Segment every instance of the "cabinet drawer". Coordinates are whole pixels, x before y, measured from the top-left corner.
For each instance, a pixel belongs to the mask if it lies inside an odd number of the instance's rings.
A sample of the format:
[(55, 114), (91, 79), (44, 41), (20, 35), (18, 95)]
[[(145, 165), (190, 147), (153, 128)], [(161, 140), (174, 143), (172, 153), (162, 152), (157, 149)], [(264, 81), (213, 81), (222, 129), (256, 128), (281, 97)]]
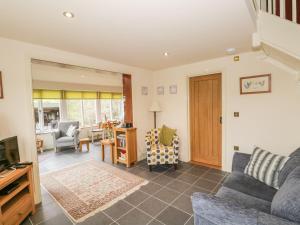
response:
[(31, 196), (28, 194), (26, 194), (20, 198), (19, 201), (12, 205), (3, 215), (3, 225), (16, 225), (21, 224), (19, 223), (23, 221), (32, 210), (32, 205)]

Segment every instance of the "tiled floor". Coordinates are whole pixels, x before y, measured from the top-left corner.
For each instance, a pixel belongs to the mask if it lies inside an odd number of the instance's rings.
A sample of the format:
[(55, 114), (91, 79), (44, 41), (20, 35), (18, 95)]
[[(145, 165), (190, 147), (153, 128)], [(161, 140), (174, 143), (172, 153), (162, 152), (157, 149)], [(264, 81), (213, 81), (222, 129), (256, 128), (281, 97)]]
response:
[[(147, 224), (152, 225), (193, 225), (193, 214), (190, 197), (193, 192), (215, 193), (217, 191), (227, 174), (217, 170), (181, 162), (176, 172), (173, 167), (167, 166), (154, 167), (153, 172), (149, 172), (148, 167), (145, 160), (139, 162), (133, 167), (128, 169), (122, 165), (116, 166), (119, 168), (147, 179), (149, 183), (104, 211), (100, 212), (79, 224), (82, 225), (143, 225)], [(42, 173), (56, 169), (88, 159), (95, 159), (102, 163), (100, 156), (100, 150), (99, 146), (93, 146), (89, 153), (76, 153), (70, 150), (54, 154), (45, 152), (40, 157), (41, 162), (40, 169)], [(38, 208), (36, 214), (25, 221), (24, 224), (55, 225), (64, 225), (73, 224), (65, 215), (62, 210), (53, 200), (45, 190), (42, 190), (43, 202)], [(110, 163), (108, 158), (106, 163)]]

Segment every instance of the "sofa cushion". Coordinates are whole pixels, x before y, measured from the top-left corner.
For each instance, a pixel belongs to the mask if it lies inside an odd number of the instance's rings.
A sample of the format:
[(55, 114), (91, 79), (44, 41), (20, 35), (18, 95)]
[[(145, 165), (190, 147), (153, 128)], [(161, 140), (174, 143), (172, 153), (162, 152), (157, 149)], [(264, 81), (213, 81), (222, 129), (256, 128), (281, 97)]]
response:
[(282, 186), (279, 190), (274, 197), (274, 198), (271, 205), (271, 213), (274, 215), (296, 222), (300, 223), (300, 166), (299, 166), (291, 172)]
[(263, 212), (270, 213), (271, 207), (271, 202), (265, 200), (249, 195), (243, 193), (226, 187), (221, 187), (217, 193), (216, 192), (216, 196), (226, 200), (233, 201), (240, 204), (248, 208), (253, 208)]
[(70, 137), (66, 136), (65, 137), (61, 137), (56, 140), (58, 144), (59, 143), (68, 143), (66, 142), (70, 143), (71, 141), (71, 144), (74, 140), (74, 137)]
[(265, 184), (252, 177), (240, 172), (235, 171), (229, 175), (223, 184), (223, 186), (227, 187), (251, 196), (263, 199), (267, 201), (271, 202), (274, 196), (277, 191), (276, 189)]
[(277, 155), (270, 152), (262, 149), (258, 147), (255, 147), (251, 156), (251, 158), (247, 166), (246, 167), (244, 172), (250, 176), (251, 176), (268, 185), (278, 189), (279, 188), (278, 179), (279, 173), (284, 166), (287, 161), (288, 161), (289, 157)]
[(294, 152), (290, 154), (290, 157), (300, 157), (300, 146), (299, 148), (294, 151)]
[(296, 167), (300, 166), (300, 154), (298, 155), (296, 154), (288, 160), (280, 172), (278, 177), (278, 181), (279, 187), (281, 187), (285, 181), (287, 177)]

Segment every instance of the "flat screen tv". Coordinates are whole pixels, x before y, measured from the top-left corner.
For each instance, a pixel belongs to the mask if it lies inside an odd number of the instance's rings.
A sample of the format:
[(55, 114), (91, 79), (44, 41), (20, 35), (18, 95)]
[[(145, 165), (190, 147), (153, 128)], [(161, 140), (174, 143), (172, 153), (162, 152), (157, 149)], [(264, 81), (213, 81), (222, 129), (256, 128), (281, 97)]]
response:
[(19, 151), (18, 145), (18, 141), (16, 136), (8, 138), (1, 140), (0, 141), (0, 171), (1, 171), (12, 165), (17, 164), (15, 163), (20, 162)]

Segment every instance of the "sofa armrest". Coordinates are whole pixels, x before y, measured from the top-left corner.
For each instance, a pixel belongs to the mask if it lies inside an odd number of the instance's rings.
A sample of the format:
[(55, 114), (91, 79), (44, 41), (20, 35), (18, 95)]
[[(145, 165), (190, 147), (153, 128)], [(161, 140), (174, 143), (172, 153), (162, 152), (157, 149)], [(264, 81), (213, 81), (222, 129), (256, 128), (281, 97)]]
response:
[(74, 133), (74, 143), (76, 146), (79, 142), (79, 139), (80, 129), (76, 129)]
[(150, 135), (148, 132), (145, 137), (145, 142), (147, 151), (151, 151), (151, 140)]
[(250, 160), (251, 156), (251, 154), (250, 154), (235, 152), (234, 156), (233, 157), (232, 167), (232, 171), (238, 171), (243, 173), (245, 168)]
[(287, 220), (284, 219), (270, 214), (267, 214), (263, 212), (259, 212), (258, 219), (258, 225), (299, 225), (299, 223), (297, 223)]
[(238, 204), (237, 203), (222, 199), (215, 196), (204, 194), (206, 193), (194, 193), (192, 196), (192, 203), (194, 212), (194, 216), (197, 221), (201, 221), (201, 218), (214, 224), (231, 225), (241, 225), (239, 224), (248, 225), (257, 225), (258, 211), (254, 209), (245, 208)]
[(174, 135), (172, 142), (172, 145), (175, 153), (178, 153), (179, 151), (179, 139), (178, 135)]

